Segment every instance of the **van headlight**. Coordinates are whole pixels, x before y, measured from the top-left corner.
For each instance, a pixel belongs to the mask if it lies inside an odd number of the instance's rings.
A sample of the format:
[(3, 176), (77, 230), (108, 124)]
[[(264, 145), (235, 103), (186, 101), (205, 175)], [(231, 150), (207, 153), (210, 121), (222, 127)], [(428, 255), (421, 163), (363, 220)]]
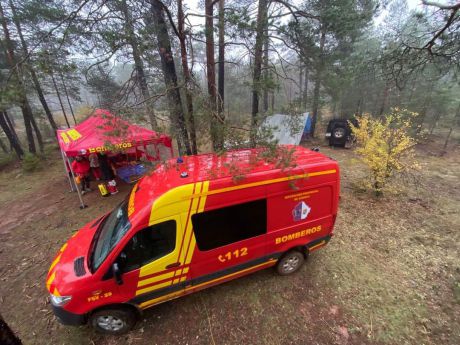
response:
[(72, 296), (56, 296), (52, 294), (50, 294), (50, 300), (52, 305), (57, 307), (61, 307), (68, 303), (71, 300)]

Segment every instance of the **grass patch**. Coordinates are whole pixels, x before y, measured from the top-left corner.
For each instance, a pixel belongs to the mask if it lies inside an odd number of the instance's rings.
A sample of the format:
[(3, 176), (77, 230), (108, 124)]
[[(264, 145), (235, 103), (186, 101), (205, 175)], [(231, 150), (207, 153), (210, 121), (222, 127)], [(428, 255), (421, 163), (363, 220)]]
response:
[(13, 153), (6, 154), (2, 153), (1, 155), (0, 153), (0, 169), (4, 168), (8, 166), (17, 159), (16, 155)]

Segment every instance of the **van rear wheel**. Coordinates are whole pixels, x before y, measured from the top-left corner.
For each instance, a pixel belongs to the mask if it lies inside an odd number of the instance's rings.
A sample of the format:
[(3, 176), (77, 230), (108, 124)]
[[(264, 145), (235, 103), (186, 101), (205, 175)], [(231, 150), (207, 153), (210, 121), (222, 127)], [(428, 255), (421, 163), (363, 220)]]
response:
[(288, 275), (293, 273), (297, 271), (301, 267), (305, 260), (304, 256), (301, 252), (294, 250), (288, 252), (283, 256), (278, 261), (276, 268), (277, 272), (281, 275)]
[(95, 312), (91, 315), (90, 319), (90, 323), (95, 330), (101, 333), (117, 335), (123, 334), (131, 330), (134, 326), (136, 322), (136, 315), (134, 311), (127, 308), (107, 308)]

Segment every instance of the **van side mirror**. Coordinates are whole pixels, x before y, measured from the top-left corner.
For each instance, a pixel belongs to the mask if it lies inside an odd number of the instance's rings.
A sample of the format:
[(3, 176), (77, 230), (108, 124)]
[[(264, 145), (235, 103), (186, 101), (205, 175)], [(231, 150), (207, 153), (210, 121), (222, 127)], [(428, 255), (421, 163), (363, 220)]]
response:
[(118, 285), (122, 285), (123, 283), (122, 274), (119, 267), (118, 263), (114, 262), (112, 266), (112, 271), (115, 278), (116, 282)]

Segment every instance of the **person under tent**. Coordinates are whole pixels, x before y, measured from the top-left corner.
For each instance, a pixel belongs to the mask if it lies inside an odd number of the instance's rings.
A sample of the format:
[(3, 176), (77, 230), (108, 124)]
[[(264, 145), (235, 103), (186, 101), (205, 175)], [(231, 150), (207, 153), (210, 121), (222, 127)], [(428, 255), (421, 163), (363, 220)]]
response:
[(82, 195), (91, 191), (90, 186), (90, 169), (91, 171), (90, 162), (84, 156), (78, 155), (72, 163), (71, 167), (75, 175), (76, 184), (80, 186)]

